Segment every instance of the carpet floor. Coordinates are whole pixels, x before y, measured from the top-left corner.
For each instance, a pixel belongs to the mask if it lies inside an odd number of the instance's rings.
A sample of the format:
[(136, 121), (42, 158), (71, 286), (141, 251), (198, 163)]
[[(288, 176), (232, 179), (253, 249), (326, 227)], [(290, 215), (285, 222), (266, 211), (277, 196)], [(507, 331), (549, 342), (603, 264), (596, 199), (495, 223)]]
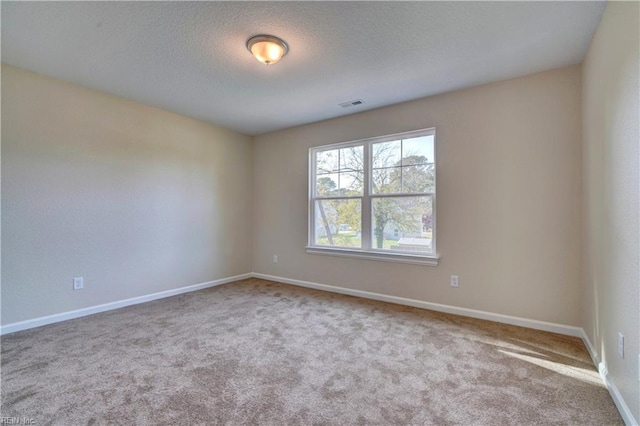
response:
[(1, 340), (1, 416), (33, 419), (35, 425), (152, 424), (257, 424), (274, 425), (295, 424), (474, 425), (618, 425), (623, 424), (580, 339), (507, 325), (290, 286), (257, 279), (247, 280), (3, 336)]

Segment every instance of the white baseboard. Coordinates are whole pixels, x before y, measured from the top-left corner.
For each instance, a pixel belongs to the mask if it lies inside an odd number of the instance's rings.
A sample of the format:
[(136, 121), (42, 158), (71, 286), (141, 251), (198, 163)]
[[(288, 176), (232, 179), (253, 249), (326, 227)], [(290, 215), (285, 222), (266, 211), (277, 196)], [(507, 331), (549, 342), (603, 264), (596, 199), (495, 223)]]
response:
[(601, 361), (596, 350), (585, 331), (582, 329), (582, 339), (584, 342), (594, 363), (598, 370), (600, 375), (625, 423), (628, 426), (638, 426), (638, 422), (634, 417), (629, 407), (621, 394), (615, 385), (610, 379), (608, 374), (608, 370), (604, 362)]
[(146, 295), (85, 308), (42, 317), (9, 324), (0, 327), (0, 335), (11, 333), (50, 324), (64, 321), (111, 310), (164, 298), (195, 291), (253, 277), (253, 273), (248, 273), (220, 279), (198, 284)]
[(411, 299), (371, 292), (340, 287), (312, 282), (286, 278), (257, 273), (253, 273), (253, 277), (299, 286), (375, 300), (425, 309), (497, 322), (556, 333), (576, 337), (582, 337), (584, 331), (579, 327), (571, 326), (512, 316), (465, 308)]
[(589, 338), (584, 329), (582, 329), (582, 333), (580, 337), (581, 337), (587, 349), (592, 360), (594, 365), (597, 367), (599, 366), (600, 362), (598, 354), (595, 348)]
[(578, 337), (586, 336), (582, 328), (547, 322), (470, 309), (371, 292), (269, 275), (258, 273), (247, 273), (230, 277), (128, 299), (32, 319), (0, 326), (0, 335), (11, 333), (50, 324), (111, 310), (207, 288), (253, 277), (336, 293), (425, 309), (503, 323)]

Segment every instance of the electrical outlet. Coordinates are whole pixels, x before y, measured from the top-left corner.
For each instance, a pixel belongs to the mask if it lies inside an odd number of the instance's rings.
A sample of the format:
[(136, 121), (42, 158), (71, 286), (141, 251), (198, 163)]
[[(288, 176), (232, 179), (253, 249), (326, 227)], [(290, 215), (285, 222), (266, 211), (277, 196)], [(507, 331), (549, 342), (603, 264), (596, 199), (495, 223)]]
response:
[(459, 285), (459, 277), (456, 275), (452, 275), (450, 278), (450, 283), (451, 287), (458, 287)]
[(273, 255), (272, 262), (275, 264), (279, 263), (278, 262), (278, 255)]
[(74, 290), (78, 290), (83, 289), (83, 277), (75, 277), (73, 280), (73, 286)]
[(618, 332), (617, 347), (617, 351), (620, 358), (624, 358), (624, 335), (620, 332)]

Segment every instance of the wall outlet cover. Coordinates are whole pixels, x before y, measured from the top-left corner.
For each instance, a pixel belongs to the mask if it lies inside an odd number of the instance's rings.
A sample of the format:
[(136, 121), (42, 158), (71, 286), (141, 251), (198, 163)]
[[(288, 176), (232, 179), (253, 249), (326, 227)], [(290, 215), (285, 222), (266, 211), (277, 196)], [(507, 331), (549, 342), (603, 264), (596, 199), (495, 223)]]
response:
[(617, 351), (620, 358), (624, 358), (624, 335), (620, 332), (618, 332), (617, 345)]
[(74, 290), (78, 290), (83, 288), (83, 278), (81, 277), (75, 277), (73, 280), (73, 286)]
[(450, 283), (451, 287), (458, 287), (459, 285), (459, 277), (456, 275), (452, 275), (450, 279)]

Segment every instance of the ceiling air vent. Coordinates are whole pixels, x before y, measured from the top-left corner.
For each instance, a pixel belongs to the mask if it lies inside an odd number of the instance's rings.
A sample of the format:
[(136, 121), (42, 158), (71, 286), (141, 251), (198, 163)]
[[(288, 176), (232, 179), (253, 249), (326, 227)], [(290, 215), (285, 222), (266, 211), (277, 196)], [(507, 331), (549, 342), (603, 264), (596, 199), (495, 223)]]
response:
[(338, 105), (344, 108), (348, 108), (361, 105), (363, 104), (363, 101), (359, 99), (358, 100), (354, 100), (346, 102), (341, 103)]

